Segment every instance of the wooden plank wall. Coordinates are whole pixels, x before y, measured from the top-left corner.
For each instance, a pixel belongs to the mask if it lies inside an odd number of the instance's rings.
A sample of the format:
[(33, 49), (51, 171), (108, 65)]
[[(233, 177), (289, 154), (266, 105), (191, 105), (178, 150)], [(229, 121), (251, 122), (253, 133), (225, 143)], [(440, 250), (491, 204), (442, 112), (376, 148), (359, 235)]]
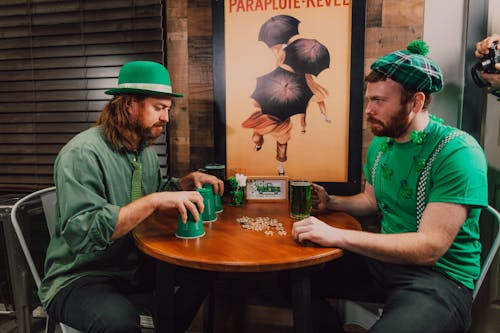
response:
[[(404, 49), (410, 41), (417, 39), (421, 39), (423, 35), (424, 5), (425, 0), (412, 0), (408, 1), (394, 0), (367, 0), (367, 12), (365, 42), (365, 73), (368, 74), (370, 70), (370, 66), (376, 59), (385, 54), (398, 49)], [(373, 136), (364, 119), (363, 124), (363, 148), (362, 160), (364, 164), (366, 151)]]
[[(213, 91), (212, 23), (211, 0), (167, 0), (167, 43), (168, 67), (172, 75), (174, 89), (185, 93), (186, 97), (177, 101), (170, 126), (170, 175), (179, 176), (213, 161), (214, 147), (213, 136)], [(422, 37), (424, 10), (424, 0), (401, 1), (397, 0), (367, 0), (367, 16), (365, 50), (365, 69), (369, 70), (370, 64), (379, 56), (397, 49), (405, 48), (409, 41)], [(364, 123), (363, 138), (363, 158), (372, 136)]]

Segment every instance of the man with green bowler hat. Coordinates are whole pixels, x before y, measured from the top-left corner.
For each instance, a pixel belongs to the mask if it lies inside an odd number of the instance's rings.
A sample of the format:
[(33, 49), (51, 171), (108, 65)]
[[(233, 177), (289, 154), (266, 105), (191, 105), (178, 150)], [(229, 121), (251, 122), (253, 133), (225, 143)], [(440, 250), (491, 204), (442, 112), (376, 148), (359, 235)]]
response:
[[(471, 321), (472, 290), (479, 275), (481, 250), (478, 221), (481, 209), (488, 205), (487, 184), (487, 162), (483, 151), (475, 139), (465, 132), (444, 124), (440, 119), (431, 115), (428, 109), (433, 93), (439, 92), (444, 84), (440, 67), (426, 55), (429, 48), (421, 41), (413, 41), (406, 49), (392, 52), (376, 60), (371, 66), (371, 72), (366, 76), (365, 115), (372, 132), (375, 136), (367, 151), (364, 172), (366, 180), (364, 192), (351, 196), (329, 195), (322, 186), (314, 185), (315, 199), (312, 203), (319, 209), (341, 210), (356, 216), (375, 214), (380, 216), (380, 233), (332, 228), (313, 216), (293, 224), (292, 235), (300, 242), (307, 240), (326, 246), (339, 247), (345, 250), (345, 256), (326, 265), (325, 269), (314, 276), (311, 283), (315, 297), (313, 313), (319, 332), (333, 332), (342, 331), (340, 327), (328, 330), (320, 326), (321, 320), (333, 318), (325, 297), (384, 303), (383, 312), (379, 320), (370, 328), (369, 332), (419, 333), (424, 332), (457, 333), (467, 331)], [(335, 326), (334, 322), (323, 320), (321, 324)]]
[[(148, 61), (136, 61), (125, 64), (120, 70), (117, 87), (105, 92), (113, 97), (101, 111), (95, 126), (78, 134), (63, 147), (56, 158), (54, 169), (54, 179), (57, 193), (56, 226), (47, 251), (45, 266), (45, 276), (39, 290), (40, 299), (50, 316), (59, 321), (84, 332), (141, 332), (138, 312), (127, 296), (140, 292), (152, 290), (155, 284), (155, 262), (136, 248), (131, 236), (131, 230), (154, 213), (176, 208), (185, 222), (188, 210), (197, 220), (203, 209), (203, 199), (196, 189), (210, 183), (218, 194), (223, 192), (223, 182), (215, 177), (201, 172), (193, 172), (181, 178), (164, 179), (160, 171), (158, 157), (151, 145), (162, 133), (168, 121), (173, 98), (183, 96), (173, 92), (168, 71), (162, 64)], [(175, 297), (175, 332), (182, 332), (187, 328), (207, 293), (209, 279), (199, 276), (197, 272), (179, 269), (176, 275), (181, 277)], [(154, 320), (159, 320), (152, 309)]]

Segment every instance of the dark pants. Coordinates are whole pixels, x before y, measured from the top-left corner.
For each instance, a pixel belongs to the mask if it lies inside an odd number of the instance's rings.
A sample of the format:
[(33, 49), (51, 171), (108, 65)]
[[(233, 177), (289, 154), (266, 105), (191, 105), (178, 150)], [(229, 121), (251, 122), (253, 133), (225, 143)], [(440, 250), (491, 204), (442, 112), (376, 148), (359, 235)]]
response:
[[(146, 265), (139, 274), (140, 278), (133, 281), (128, 281), (102, 276), (87, 276), (80, 278), (58, 292), (51, 302), (46, 310), (52, 318), (84, 332), (135, 333), (141, 333), (139, 311), (136, 303), (132, 301), (137, 294), (150, 292), (150, 304), (139, 304), (146, 307), (151, 314), (155, 313), (153, 298), (155, 273), (154, 266)], [(175, 273), (177, 286), (174, 303), (175, 332), (184, 332), (188, 327), (208, 293), (211, 281), (211, 277), (205, 272), (181, 268), (177, 268)]]
[(346, 253), (345, 257), (327, 264), (324, 270), (320, 271), (314, 275), (312, 280), (313, 306), (313, 320), (316, 332), (342, 332), (339, 318), (332, 317), (335, 312), (328, 305), (325, 298), (333, 298), (372, 302), (379, 302), (384, 304), (383, 315), (369, 331), (379, 333), (395, 332), (403, 333), (440, 332), (444, 333), (465, 332), (470, 325), (471, 319), (472, 291), (450, 279), (431, 267), (389, 264), (350, 253)]

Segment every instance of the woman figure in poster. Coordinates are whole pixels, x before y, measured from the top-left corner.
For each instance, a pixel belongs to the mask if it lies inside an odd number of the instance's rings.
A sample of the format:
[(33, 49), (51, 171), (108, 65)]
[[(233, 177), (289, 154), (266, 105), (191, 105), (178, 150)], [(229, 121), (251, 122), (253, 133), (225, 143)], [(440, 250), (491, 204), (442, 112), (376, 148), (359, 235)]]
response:
[[(270, 134), (276, 141), (276, 159), (278, 163), (277, 168), (279, 176), (285, 174), (283, 163), (287, 160), (287, 146), (291, 136), (292, 123), (289, 118), (296, 114), (300, 114), (301, 132), (306, 133), (306, 110), (310, 100), (315, 100), (318, 104), (326, 122), (331, 122), (326, 113), (326, 108), (324, 100), (328, 95), (328, 91), (313, 79), (322, 71), (329, 67), (330, 59), (329, 53), (325, 46), (313, 39), (297, 38), (298, 31), (297, 27), (299, 21), (292, 17), (284, 15), (279, 15), (268, 20), (261, 28), (258, 39), (268, 44), (277, 60), (277, 68), (271, 72), (258, 78), (256, 88), (251, 96), (255, 110), (242, 124), (242, 128), (253, 128), (252, 139), (255, 145), (255, 150), (259, 152), (264, 142), (264, 135)], [(275, 31), (270, 32), (271, 25), (283, 33), (282, 39), (277, 38), (279, 34)], [(290, 28), (285, 30), (284, 26)]]

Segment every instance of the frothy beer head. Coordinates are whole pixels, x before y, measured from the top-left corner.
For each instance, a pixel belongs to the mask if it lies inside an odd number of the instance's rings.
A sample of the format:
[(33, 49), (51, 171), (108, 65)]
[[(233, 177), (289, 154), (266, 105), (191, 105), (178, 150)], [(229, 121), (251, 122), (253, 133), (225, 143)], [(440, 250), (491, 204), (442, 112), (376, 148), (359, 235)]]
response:
[(311, 186), (311, 183), (308, 181), (292, 181), (291, 184), (293, 186), (301, 186), (305, 187), (307, 186)]

